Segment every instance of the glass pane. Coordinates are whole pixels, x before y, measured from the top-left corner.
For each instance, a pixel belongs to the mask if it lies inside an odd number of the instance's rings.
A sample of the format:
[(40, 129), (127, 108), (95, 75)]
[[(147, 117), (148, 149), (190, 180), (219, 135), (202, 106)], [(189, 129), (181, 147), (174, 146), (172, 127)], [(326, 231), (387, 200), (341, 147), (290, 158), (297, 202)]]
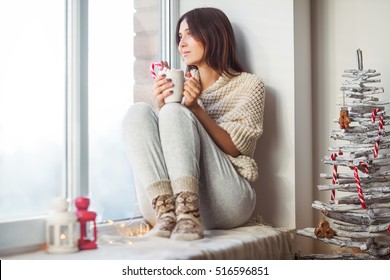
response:
[(89, 43), (89, 56), (88, 79), (89, 93), (88, 97), (89, 107), (89, 178), (91, 202), (91, 209), (97, 212), (97, 221), (112, 219), (122, 219), (133, 215), (135, 201), (132, 174), (123, 148), (121, 126), (124, 115), (128, 106), (132, 103), (133, 73), (134, 56), (133, 51), (133, 39), (134, 35), (133, 26), (134, 1), (124, 0), (95, 0), (89, 2)]
[(55, 197), (61, 195), (64, 184), (65, 148), (65, 48), (65, 1), (39, 0), (0, 1), (0, 165), (0, 220), (29, 216), (46, 212), (50, 207), (51, 200)]

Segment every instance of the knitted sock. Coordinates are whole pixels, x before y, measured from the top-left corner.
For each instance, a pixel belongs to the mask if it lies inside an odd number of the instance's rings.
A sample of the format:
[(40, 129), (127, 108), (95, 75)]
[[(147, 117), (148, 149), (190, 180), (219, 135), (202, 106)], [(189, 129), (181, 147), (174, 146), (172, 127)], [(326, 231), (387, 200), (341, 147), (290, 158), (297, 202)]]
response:
[(170, 237), (172, 231), (175, 226), (176, 222), (175, 208), (174, 203), (174, 198), (172, 194), (163, 194), (153, 199), (152, 204), (154, 211), (155, 209), (157, 219), (156, 223), (152, 229), (148, 234), (148, 236)]
[(174, 228), (171, 235), (171, 239), (180, 240), (188, 240), (186, 241), (201, 239), (204, 235), (204, 228), (202, 224), (200, 219), (199, 204), (199, 197), (197, 189), (198, 182), (195, 179), (187, 177), (182, 179), (175, 182), (177, 185), (178, 181), (182, 184), (186, 184), (179, 187), (182, 191), (177, 192), (179, 188), (173, 187), (175, 195), (175, 211), (177, 218), (176, 226)]
[(154, 236), (165, 237), (169, 238), (174, 227), (176, 223), (175, 206), (175, 202), (171, 187), (169, 181), (161, 181), (151, 185), (147, 189), (151, 197), (155, 197), (152, 200), (152, 206), (155, 211), (157, 220), (152, 230), (147, 233), (148, 236)]

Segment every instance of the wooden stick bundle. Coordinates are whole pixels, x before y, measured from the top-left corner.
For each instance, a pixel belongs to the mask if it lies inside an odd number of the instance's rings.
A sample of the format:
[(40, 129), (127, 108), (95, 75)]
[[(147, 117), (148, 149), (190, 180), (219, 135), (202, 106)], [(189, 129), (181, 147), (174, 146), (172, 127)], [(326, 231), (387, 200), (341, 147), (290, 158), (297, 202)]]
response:
[[(317, 186), (319, 191), (327, 191), (332, 193), (331, 200), (327, 203), (315, 200), (312, 204), (312, 208), (320, 211), (331, 220), (334, 234), (333, 238), (318, 238), (312, 227), (297, 231), (298, 234), (341, 247), (347, 247), (361, 250), (367, 257), (381, 258), (390, 256), (390, 170), (390, 153), (386, 150), (390, 148), (390, 136), (386, 132), (387, 127), (390, 123), (390, 117), (386, 113), (386, 106), (390, 104), (390, 100), (380, 100), (380, 96), (384, 91), (383, 87), (378, 87), (373, 84), (381, 82), (380, 74), (373, 69), (363, 69), (362, 51), (357, 49), (358, 69), (346, 69), (342, 75), (346, 79), (342, 84), (341, 88), (343, 101), (340, 105), (340, 118), (334, 121), (341, 127), (334, 128), (330, 133), (330, 138), (339, 141), (339, 145), (328, 147), (329, 154), (324, 157), (322, 163), (333, 167), (333, 173), (320, 173), (321, 177), (327, 180), (331, 180), (331, 183)], [(347, 109), (348, 122), (345, 126), (344, 114)], [(329, 254), (323, 258), (331, 258)]]

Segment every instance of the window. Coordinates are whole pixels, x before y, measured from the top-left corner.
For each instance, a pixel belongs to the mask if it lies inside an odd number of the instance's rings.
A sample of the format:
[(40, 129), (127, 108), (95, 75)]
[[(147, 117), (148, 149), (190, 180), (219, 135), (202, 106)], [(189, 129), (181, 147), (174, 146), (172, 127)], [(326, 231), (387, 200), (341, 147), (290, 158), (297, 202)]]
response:
[(59, 196), (67, 196), (71, 202), (78, 194), (91, 196), (91, 209), (98, 213), (98, 220), (129, 218), (138, 214), (134, 195), (132, 173), (124, 153), (121, 129), (122, 119), (133, 100), (142, 100), (150, 91), (152, 83), (149, 73), (149, 63), (160, 58), (171, 60), (161, 50), (160, 45), (168, 45), (162, 43), (160, 27), (170, 16), (170, 10), (164, 9), (177, 1), (163, 0), (114, 0), (110, 1), (98, 0), (91, 1), (69, 0), (17, 0), (0, 2), (0, 35), (2, 39), (0, 48), (0, 255), (45, 243), (44, 231), (45, 217), (49, 210), (52, 199)]
[(121, 126), (124, 115), (127, 109), (133, 102), (134, 70), (134, 36), (133, 19), (135, 11), (134, 2), (126, 0), (95, 0), (89, 1), (88, 16), (88, 87), (89, 169), (89, 180), (91, 203), (91, 207), (97, 212), (99, 221), (128, 218), (135, 215), (136, 201), (133, 185), (133, 177), (123, 147)]
[(65, 1), (38, 0), (34, 1), (24, 0), (0, 1), (0, 37), (2, 38), (0, 46), (0, 184), (0, 220), (43, 214), (49, 209), (50, 201), (55, 197), (63, 194), (65, 183), (64, 171), (65, 167), (65, 63), (66, 56), (65, 41)]

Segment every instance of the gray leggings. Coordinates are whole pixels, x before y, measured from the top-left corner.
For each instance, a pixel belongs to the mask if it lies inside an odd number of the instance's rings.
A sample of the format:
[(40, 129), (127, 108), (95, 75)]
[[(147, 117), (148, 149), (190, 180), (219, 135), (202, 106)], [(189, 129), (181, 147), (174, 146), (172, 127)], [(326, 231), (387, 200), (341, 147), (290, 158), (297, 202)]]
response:
[(169, 103), (163, 106), (157, 115), (151, 106), (145, 103), (135, 103), (129, 109), (124, 119), (123, 128), (125, 148), (136, 179), (136, 193), (141, 212), (145, 218), (152, 224), (157, 220), (146, 188), (155, 182), (169, 180), (173, 181), (178, 178), (187, 176), (195, 178), (199, 181), (199, 191), (201, 220), (206, 229), (226, 229), (240, 226), (249, 219), (255, 207), (256, 195), (249, 183), (237, 173), (225, 154), (218, 148), (201, 124), (190, 110), (178, 103)]

